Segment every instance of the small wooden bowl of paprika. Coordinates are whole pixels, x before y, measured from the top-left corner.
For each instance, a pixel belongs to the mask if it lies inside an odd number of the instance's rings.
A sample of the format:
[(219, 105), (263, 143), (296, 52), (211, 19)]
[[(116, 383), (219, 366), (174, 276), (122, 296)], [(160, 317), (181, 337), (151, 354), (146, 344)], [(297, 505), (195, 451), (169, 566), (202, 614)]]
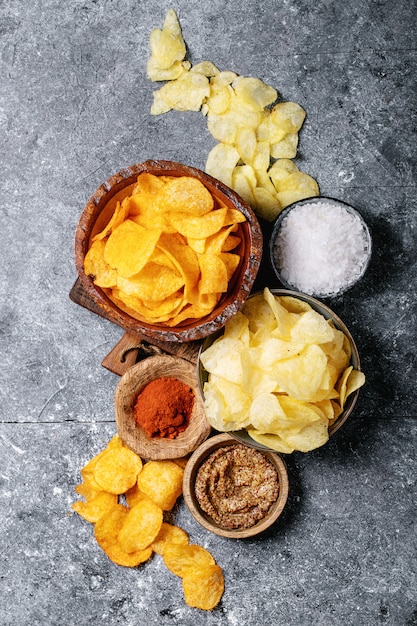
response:
[(156, 355), (142, 360), (127, 370), (118, 383), (115, 394), (115, 416), (118, 433), (126, 445), (144, 459), (151, 460), (173, 459), (183, 457), (194, 451), (210, 435), (211, 427), (206, 418), (203, 401), (199, 387), (194, 364), (181, 358), (168, 355)]

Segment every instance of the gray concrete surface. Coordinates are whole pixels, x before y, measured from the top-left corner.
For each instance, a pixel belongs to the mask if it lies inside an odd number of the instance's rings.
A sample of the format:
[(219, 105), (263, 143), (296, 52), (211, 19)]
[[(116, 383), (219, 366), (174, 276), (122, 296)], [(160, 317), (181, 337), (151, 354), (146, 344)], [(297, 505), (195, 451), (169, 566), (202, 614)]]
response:
[[(70, 0), (12, 0), (0, 3), (0, 346), (1, 352), (0, 399), (0, 625), (5, 626), (126, 624), (197, 625), (375, 626), (411, 626), (417, 624), (415, 499), (417, 423), (416, 364), (416, 108), (415, 104), (416, 4), (402, 0), (353, 0), (311, 3), (307, 0), (232, 0), (226, 2)], [(112, 564), (93, 541), (92, 526), (70, 511), (80, 467), (115, 433), (113, 397), (118, 378), (100, 365), (121, 336), (123, 330), (71, 302), (68, 295), (76, 277), (73, 256), (74, 231), (84, 204), (101, 182), (124, 167), (151, 158), (172, 159), (204, 169), (206, 155), (214, 143), (200, 113), (172, 113), (156, 118), (149, 114), (154, 86), (146, 77), (149, 32), (160, 25), (169, 7), (177, 9), (193, 64), (205, 58), (240, 74), (257, 76), (276, 88), (284, 100), (294, 100), (306, 108), (307, 118), (300, 137), (298, 166), (318, 179), (322, 193), (348, 201), (361, 210), (372, 231), (375, 252), (367, 274), (359, 285), (330, 304), (350, 328), (358, 346), (367, 381), (353, 415), (322, 450), (287, 457), (291, 494), (283, 517), (266, 536), (248, 541), (226, 540), (202, 531), (180, 501), (174, 520), (189, 532), (193, 541), (209, 548), (225, 572), (226, 589), (220, 605), (210, 614), (185, 606), (179, 581), (156, 558), (133, 571)]]

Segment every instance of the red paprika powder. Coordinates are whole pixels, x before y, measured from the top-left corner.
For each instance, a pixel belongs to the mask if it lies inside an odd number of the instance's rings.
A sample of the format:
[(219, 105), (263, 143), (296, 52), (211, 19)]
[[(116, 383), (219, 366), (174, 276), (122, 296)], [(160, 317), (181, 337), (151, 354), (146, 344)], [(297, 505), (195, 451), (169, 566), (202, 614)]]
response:
[(150, 382), (144, 387), (138, 396), (134, 408), (135, 420), (143, 429), (148, 436), (154, 438), (167, 438), (172, 439), (187, 428), (192, 412), (194, 404), (194, 394), (190, 386), (175, 378), (167, 377), (161, 377)]

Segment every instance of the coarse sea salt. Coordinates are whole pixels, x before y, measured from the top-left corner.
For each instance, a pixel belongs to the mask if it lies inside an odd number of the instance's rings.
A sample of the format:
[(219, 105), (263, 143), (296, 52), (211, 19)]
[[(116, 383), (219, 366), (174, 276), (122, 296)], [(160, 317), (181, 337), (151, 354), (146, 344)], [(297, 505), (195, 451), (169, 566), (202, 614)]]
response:
[(352, 285), (360, 278), (366, 267), (370, 251), (370, 240), (366, 226), (357, 213), (350, 211), (345, 205), (322, 202), (317, 204), (313, 202), (294, 207), (282, 220), (276, 239), (273, 243), (272, 253), (276, 267), (282, 278), (288, 285), (310, 295), (323, 296), (335, 295), (344, 291)]

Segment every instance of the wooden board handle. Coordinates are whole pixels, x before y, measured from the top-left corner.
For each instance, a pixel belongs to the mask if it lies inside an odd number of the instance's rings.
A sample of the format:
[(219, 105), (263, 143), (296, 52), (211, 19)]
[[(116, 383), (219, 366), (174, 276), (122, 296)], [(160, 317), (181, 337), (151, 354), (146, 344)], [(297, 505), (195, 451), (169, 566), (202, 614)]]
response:
[(141, 337), (134, 333), (126, 331), (120, 340), (102, 362), (102, 364), (105, 368), (118, 375), (121, 376), (133, 365), (140, 360), (154, 354), (158, 354), (162, 352), (158, 347), (145, 343)]

